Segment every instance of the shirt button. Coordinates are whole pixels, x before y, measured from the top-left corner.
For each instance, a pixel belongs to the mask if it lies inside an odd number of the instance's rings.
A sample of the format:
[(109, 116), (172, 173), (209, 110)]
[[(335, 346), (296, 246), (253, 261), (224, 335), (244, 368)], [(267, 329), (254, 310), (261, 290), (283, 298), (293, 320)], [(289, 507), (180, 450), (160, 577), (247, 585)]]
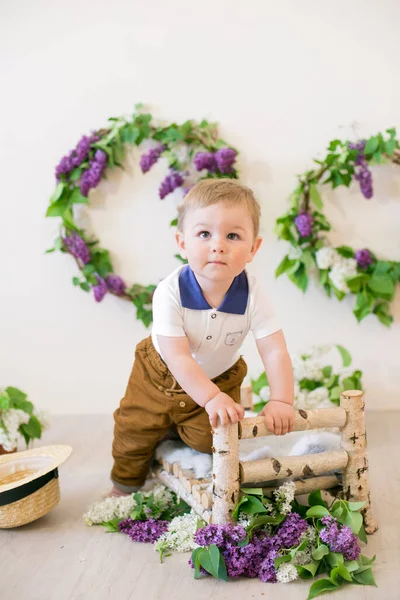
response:
[(186, 406), (186, 403), (183, 401), (182, 400), (179, 404), (179, 406), (183, 408), (184, 407)]
[(210, 318), (215, 319), (217, 315), (215, 313), (210, 316), (212, 317)]
[(209, 334), (206, 338), (207, 340), (211, 340), (212, 338), (211, 334), (210, 336)]

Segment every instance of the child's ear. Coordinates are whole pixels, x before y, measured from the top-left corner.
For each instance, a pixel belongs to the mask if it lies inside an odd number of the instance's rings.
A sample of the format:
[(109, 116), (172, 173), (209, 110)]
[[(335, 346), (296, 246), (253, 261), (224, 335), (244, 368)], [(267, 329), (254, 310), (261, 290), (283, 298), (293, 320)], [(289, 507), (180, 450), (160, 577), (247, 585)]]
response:
[(260, 236), (256, 238), (251, 249), (248, 261), (246, 262), (251, 262), (258, 251), (260, 247), (263, 240)]
[(187, 258), (186, 254), (184, 238), (183, 232), (179, 231), (177, 231), (175, 235), (176, 242), (179, 248), (180, 254), (183, 259)]

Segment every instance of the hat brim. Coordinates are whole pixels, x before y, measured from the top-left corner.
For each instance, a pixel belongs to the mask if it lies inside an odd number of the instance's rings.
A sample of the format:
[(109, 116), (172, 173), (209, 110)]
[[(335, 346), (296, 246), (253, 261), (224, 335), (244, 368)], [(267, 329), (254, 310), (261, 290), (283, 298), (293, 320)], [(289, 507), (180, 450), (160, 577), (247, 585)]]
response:
[(11, 490), (26, 484), (46, 474), (55, 469), (67, 459), (72, 451), (72, 447), (65, 445), (53, 445), (28, 450), (12, 454), (0, 455), (0, 493)]

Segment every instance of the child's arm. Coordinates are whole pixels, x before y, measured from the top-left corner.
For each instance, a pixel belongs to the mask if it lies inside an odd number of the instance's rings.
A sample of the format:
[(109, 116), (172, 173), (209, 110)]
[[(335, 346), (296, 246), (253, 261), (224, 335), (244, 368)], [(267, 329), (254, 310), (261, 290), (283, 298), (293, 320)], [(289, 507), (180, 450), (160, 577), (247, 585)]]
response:
[(280, 330), (275, 333), (263, 338), (256, 340), (257, 348), (262, 359), (267, 376), (270, 389), (270, 400), (260, 414), (265, 416), (266, 425), (268, 430), (278, 435), (285, 434), (293, 430), (294, 422), (294, 413), (293, 409), (294, 397), (294, 382), (292, 366), (289, 354), (287, 350), (286, 343), (282, 330)]
[(209, 414), (211, 426), (216, 428), (218, 416), (221, 421), (221, 425), (225, 425), (230, 421), (236, 424), (244, 415), (244, 410), (242, 406), (236, 403), (226, 394), (220, 391), (218, 387), (213, 383), (200, 366), (191, 356), (189, 342), (187, 337), (170, 337), (157, 335), (157, 339), (159, 344), (162, 355), (169, 369), (180, 385), (185, 391), (196, 403), (205, 408), (206, 412)]

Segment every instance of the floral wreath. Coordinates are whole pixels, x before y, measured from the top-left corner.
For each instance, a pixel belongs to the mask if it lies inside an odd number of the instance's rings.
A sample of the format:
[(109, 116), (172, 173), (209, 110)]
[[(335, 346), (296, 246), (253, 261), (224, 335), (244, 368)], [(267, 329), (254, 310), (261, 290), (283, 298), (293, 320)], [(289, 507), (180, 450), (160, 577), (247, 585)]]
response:
[[(55, 170), (57, 185), (50, 199), (50, 205), (46, 213), (46, 217), (62, 217), (60, 232), (49, 252), (56, 250), (73, 255), (81, 273), (81, 277), (74, 277), (72, 283), (88, 293), (92, 288), (96, 302), (100, 302), (108, 292), (135, 304), (136, 316), (147, 328), (152, 320), (151, 300), (156, 286), (152, 284), (144, 286), (138, 283), (128, 286), (121, 277), (114, 273), (109, 251), (99, 246), (99, 242), (77, 226), (74, 214), (74, 204), (87, 204), (90, 190), (97, 187), (106, 176), (106, 169), (122, 168), (127, 145), (139, 146), (147, 139), (150, 143), (150, 149), (140, 157), (140, 168), (146, 174), (161, 156), (168, 160), (169, 172), (159, 187), (159, 196), (161, 200), (178, 188), (182, 188), (184, 195), (200, 178), (238, 178), (235, 163), (238, 152), (218, 136), (217, 124), (203, 120), (198, 124), (189, 119), (182, 124), (154, 124), (152, 114), (141, 112), (142, 105), (138, 104), (131, 118), (119, 117), (108, 118), (109, 126), (82, 137), (74, 149), (61, 159)], [(176, 218), (169, 225), (177, 226)]]
[[(359, 182), (362, 193), (367, 200), (373, 197), (372, 175), (368, 165), (389, 161), (400, 165), (400, 153), (399, 144), (396, 138), (396, 129), (386, 129), (386, 135), (379, 133), (366, 140), (354, 142), (331, 140), (325, 160), (313, 160), (319, 165), (318, 169), (309, 170), (298, 176), (298, 184), (291, 196), (291, 209), (277, 220), (276, 231), (278, 238), (290, 241), (291, 249), (276, 269), (276, 278), (285, 272), (292, 282), (304, 292), (307, 288), (309, 273), (317, 269), (320, 283), (329, 297), (333, 293), (341, 301), (349, 292), (357, 296), (353, 312), (359, 322), (371, 313), (375, 314), (381, 323), (389, 327), (394, 318), (389, 314), (390, 303), (393, 299), (396, 284), (400, 279), (400, 262), (378, 259), (372, 251), (366, 248), (355, 250), (348, 246), (331, 247), (326, 239), (321, 233), (332, 229), (322, 211), (323, 205), (317, 185), (330, 183), (333, 188), (343, 185), (349, 187), (353, 177)], [(315, 208), (310, 207), (311, 202)]]

